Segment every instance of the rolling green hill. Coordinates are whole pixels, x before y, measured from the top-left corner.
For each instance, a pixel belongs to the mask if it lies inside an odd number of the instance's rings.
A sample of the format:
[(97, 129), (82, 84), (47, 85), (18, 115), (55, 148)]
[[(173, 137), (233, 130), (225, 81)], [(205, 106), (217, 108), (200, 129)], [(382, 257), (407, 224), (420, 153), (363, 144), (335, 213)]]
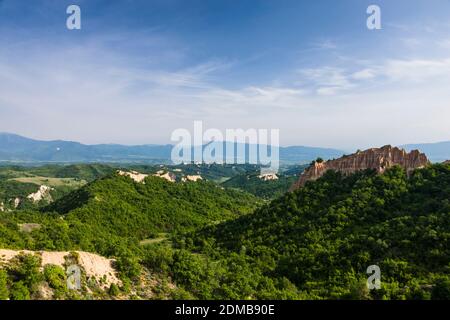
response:
[[(424, 169), (416, 170), (409, 179), (400, 168), (396, 167), (381, 175), (368, 171), (346, 177), (331, 171), (316, 182), (309, 182), (305, 187), (286, 195), (259, 209), (253, 214), (205, 228), (179, 241), (193, 244), (187, 248), (209, 255), (213, 260), (236, 254), (243, 256), (256, 272), (277, 280), (287, 279), (295, 285), (304, 297), (317, 299), (326, 298), (355, 298), (420, 299), (450, 297), (450, 165), (434, 165)], [(368, 292), (365, 283), (367, 278), (366, 267), (377, 264), (381, 269), (382, 289)]]
[(0, 166), (0, 204), (3, 203), (3, 209), (8, 210), (40, 207), (49, 204), (47, 200), (36, 202), (34, 203), (27, 198), (27, 196), (38, 191), (40, 186), (44, 185), (52, 188), (50, 192), (51, 200), (56, 200), (69, 193), (81, 187), (87, 183), (94, 180), (112, 173), (115, 169), (111, 166), (99, 164), (79, 164), (75, 165), (48, 165), (32, 167), (14, 166)]
[(226, 190), (210, 182), (202, 182), (172, 183), (157, 177), (147, 177), (145, 183), (138, 183), (127, 177), (113, 174), (97, 180), (63, 197), (41, 210), (41, 213), (12, 212), (8, 214), (20, 223), (43, 223), (45, 226), (26, 239), (33, 249), (56, 249), (61, 250), (78, 248), (108, 255), (115, 253), (114, 245), (118, 242), (137, 243), (160, 233), (172, 233), (181, 231), (192, 230), (197, 227), (237, 217), (242, 214), (251, 212), (258, 205), (258, 199), (249, 194), (232, 190)]
[[(22, 210), (0, 213), (0, 248), (60, 251), (83, 250), (116, 258), (119, 275), (126, 285), (117, 290), (128, 293), (130, 285), (139, 287), (143, 274), (152, 274), (165, 283), (173, 283), (172, 287), (161, 288), (162, 296), (171, 298), (236, 299), (450, 299), (450, 165), (433, 165), (416, 171), (408, 178), (401, 168), (395, 167), (380, 175), (370, 170), (345, 177), (330, 170), (321, 178), (292, 193), (288, 193), (264, 205), (249, 193), (223, 188), (211, 182), (172, 183), (157, 177), (148, 177), (141, 184), (127, 177), (111, 174), (96, 180), (66, 195), (40, 211)], [(381, 268), (381, 289), (368, 291), (366, 268), (375, 264)]]

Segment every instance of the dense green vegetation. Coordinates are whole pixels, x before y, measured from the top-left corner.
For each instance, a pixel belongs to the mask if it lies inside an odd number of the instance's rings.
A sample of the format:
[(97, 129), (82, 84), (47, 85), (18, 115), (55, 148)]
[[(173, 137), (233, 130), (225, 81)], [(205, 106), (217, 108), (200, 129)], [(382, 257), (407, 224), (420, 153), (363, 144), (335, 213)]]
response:
[[(347, 177), (331, 171), (316, 182), (310, 182), (304, 188), (288, 194), (259, 209), (253, 214), (213, 226), (209, 226), (186, 237), (178, 239), (178, 247), (202, 253), (213, 259), (223, 259), (237, 253), (250, 264), (253, 271), (280, 281), (287, 279), (296, 286), (304, 298), (364, 298), (411, 299), (442, 298), (448, 290), (450, 270), (450, 166), (435, 165), (425, 169), (416, 170), (409, 179), (401, 168), (393, 168), (381, 176), (372, 171), (363, 172)], [(379, 265), (382, 273), (382, 289), (369, 292), (365, 289), (366, 269), (370, 265)], [(259, 291), (256, 287), (253, 294), (258, 297)]]
[[(154, 290), (150, 296), (141, 289), (133, 289), (137, 296), (150, 298), (240, 299), (450, 299), (450, 165), (434, 165), (413, 172), (408, 178), (401, 168), (392, 168), (382, 175), (367, 170), (347, 177), (330, 171), (321, 178), (292, 193), (287, 193), (267, 204), (249, 193), (227, 188), (208, 181), (180, 183), (172, 183), (157, 177), (146, 177), (145, 184), (114, 174), (104, 176), (36, 211), (31, 209), (0, 212), (0, 248), (67, 251), (84, 250), (116, 258), (116, 266), (124, 286), (112, 286), (98, 297), (109, 298), (130, 292), (130, 287), (141, 288), (140, 284), (150, 274), (160, 280), (147, 283)], [(55, 298), (88, 298), (92, 296), (73, 296), (63, 288), (64, 277), (63, 270), (55, 266), (49, 266), (36, 274), (33, 259), (21, 257), (13, 267), (0, 269), (0, 298), (23, 299), (36, 298), (36, 284), (44, 281), (53, 289)], [(369, 265), (378, 265), (381, 269), (382, 289), (368, 291), (365, 282), (367, 278), (366, 270)], [(25, 223), (41, 226), (27, 231), (21, 227)]]
[(111, 173), (114, 171), (114, 167), (102, 164), (75, 164), (73, 165), (45, 165), (32, 167), (18, 166), (0, 166), (0, 177), (3, 179), (36, 176), (42, 176), (56, 178), (71, 178), (88, 181), (89, 182)]
[(210, 164), (204, 163), (189, 163), (191, 164), (173, 165), (139, 165), (137, 164), (121, 165), (124, 170), (134, 170), (143, 173), (154, 173), (160, 170), (168, 171), (174, 174), (179, 182), (184, 175), (200, 175), (205, 180), (211, 181), (219, 183), (237, 175), (258, 170), (260, 166), (249, 164), (218, 164), (214, 163)]
[(276, 180), (269, 180), (265, 181), (259, 177), (260, 173), (258, 169), (258, 171), (249, 173), (243, 173), (231, 178), (223, 183), (222, 182), (222, 186), (229, 188), (234, 188), (242, 190), (264, 199), (273, 199), (278, 197), (282, 195), (287, 192), (294, 182), (296, 181), (297, 177), (295, 176), (278, 175), (279, 178)]
[(3, 203), (3, 210), (10, 210), (16, 209), (15, 201), (17, 198), (17, 209), (31, 209), (49, 204), (46, 200), (35, 203), (27, 199), (28, 195), (37, 191), (42, 184), (51, 187), (50, 195), (52, 200), (56, 200), (89, 182), (112, 173), (114, 168), (106, 165), (96, 164), (80, 164), (78, 165), (48, 165), (32, 167), (14, 166), (0, 166), (0, 204)]
[[(219, 222), (225, 219), (234, 218), (241, 214), (251, 212), (258, 203), (257, 198), (239, 191), (225, 190), (212, 183), (207, 182), (185, 183), (172, 183), (158, 177), (148, 177), (144, 183), (137, 183), (129, 178), (114, 174), (98, 180), (66, 196), (42, 209), (42, 213), (38, 214), (31, 211), (20, 211), (0, 214), (0, 219), (6, 219), (11, 223), (34, 223), (43, 224), (42, 228), (25, 235), (12, 234), (8, 237), (0, 237), (0, 246), (10, 246), (14, 244), (20, 248), (57, 250), (78, 249), (109, 255), (117, 253), (117, 243), (122, 242), (128, 245), (135, 245), (141, 240), (152, 237), (161, 232), (177, 232), (191, 230), (201, 225)], [(16, 226), (9, 231), (19, 231)], [(21, 241), (10, 241), (19, 237)]]
[[(147, 177), (143, 183), (138, 183), (127, 177), (112, 174), (97, 180), (61, 198), (48, 206), (42, 208), (40, 212), (33, 210), (19, 210), (7, 212), (0, 212), (0, 248), (59, 251), (80, 250), (99, 253), (103, 255), (116, 258), (116, 268), (124, 282), (124, 288), (111, 288), (109, 294), (115, 297), (119, 292), (128, 292), (130, 283), (138, 281), (141, 270), (140, 262), (147, 248), (139, 242), (158, 243), (151, 240), (162, 233), (171, 235), (192, 230), (198, 227), (219, 222), (252, 212), (260, 202), (257, 198), (244, 192), (225, 189), (211, 182), (202, 181), (198, 182), (172, 183), (157, 177)], [(10, 276), (8, 282), (8, 290), (21, 293), (17, 298), (25, 299), (36, 297), (36, 290), (22, 286), (20, 278)], [(57, 279), (62, 279), (56, 269), (48, 271), (44, 270), (44, 278), (54, 291), (55, 297), (69, 298), (67, 291), (61, 292)], [(22, 224), (31, 224), (41, 226), (26, 232), (21, 229)], [(160, 294), (164, 298), (170, 290), (166, 287)], [(171, 242), (163, 242), (166, 247)]]
[[(200, 175), (203, 180), (211, 181), (220, 183), (240, 174), (257, 170), (259, 167), (255, 165), (245, 164), (238, 165), (218, 164), (190, 164), (173, 166), (157, 165), (123, 164), (119, 166), (115, 165), (99, 164), (75, 164), (67, 165), (55, 164), (30, 167), (20, 166), (0, 166), (0, 206), (3, 202), (3, 210), (24, 209), (30, 209), (47, 205), (49, 201), (45, 200), (35, 204), (27, 199), (28, 195), (37, 191), (42, 184), (53, 188), (50, 192), (51, 197), (51, 201), (56, 200), (69, 193), (80, 188), (87, 183), (112, 174), (119, 169), (126, 170), (135, 170), (142, 173), (153, 174), (160, 170), (172, 172), (176, 177), (177, 181), (181, 181), (184, 176), (189, 175)], [(17, 200), (18, 206), (13, 203)]]

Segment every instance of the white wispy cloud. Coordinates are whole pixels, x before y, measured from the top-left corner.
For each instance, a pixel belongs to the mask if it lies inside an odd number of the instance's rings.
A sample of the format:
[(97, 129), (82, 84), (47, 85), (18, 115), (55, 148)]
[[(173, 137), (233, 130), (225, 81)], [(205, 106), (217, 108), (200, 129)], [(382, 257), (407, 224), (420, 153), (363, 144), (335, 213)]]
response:
[(315, 68), (302, 69), (298, 71), (299, 75), (304, 79), (304, 83), (316, 85), (316, 93), (323, 95), (328, 95), (335, 94), (341, 91), (348, 90), (354, 86), (350, 80), (344, 69), (340, 68), (333, 67), (327, 66)]
[(320, 95), (335, 95), (356, 90), (363, 89), (369, 80), (371, 88), (374, 83), (384, 84), (387, 82), (391, 85), (405, 85), (413, 83), (418, 83), (426, 81), (436, 81), (434, 82), (450, 81), (450, 58), (435, 58), (433, 59), (389, 59), (377, 63), (369, 62), (361, 68), (355, 70), (355, 66), (351, 65), (346, 68), (342, 67), (337, 68), (329, 66), (307, 69), (302, 69), (298, 72), (301, 78), (297, 83), (307, 86), (312, 86), (315, 92)]
[[(226, 59), (214, 58), (196, 62), (185, 63), (185, 53), (176, 45), (166, 45), (165, 39), (145, 37), (148, 47), (164, 49), (146, 51), (145, 59), (139, 54), (135, 55), (110, 49), (109, 43), (122, 41), (119, 35), (86, 42), (83, 46), (63, 45), (19, 44), (0, 48), (0, 131), (11, 131), (40, 138), (63, 138), (91, 143), (106, 142), (133, 143), (166, 143), (173, 129), (191, 126), (193, 120), (204, 120), (207, 126), (221, 128), (280, 128), (282, 144), (303, 144), (340, 147), (365, 146), (427, 139), (444, 140), (450, 133), (448, 122), (450, 111), (447, 104), (450, 99), (450, 57), (429, 57), (395, 59), (383, 56), (376, 60), (350, 56), (345, 59), (316, 62), (316, 67), (300, 68), (294, 65), (290, 74), (273, 74), (275, 81), (268, 83), (256, 78), (243, 85), (220, 81), (223, 74), (242, 65)], [(132, 46), (139, 48), (140, 38), (135, 37)], [(331, 41), (324, 48), (335, 49)]]
[(420, 82), (430, 80), (438, 81), (442, 77), (449, 79), (450, 77), (450, 58), (446, 58), (444, 59), (423, 59), (401, 60), (388, 60), (385, 64), (378, 67), (378, 74), (386, 77), (394, 81), (399, 81)]
[(374, 69), (368, 68), (367, 68), (354, 72), (351, 76), (352, 78), (356, 80), (361, 80), (372, 79), (376, 76), (376, 72)]

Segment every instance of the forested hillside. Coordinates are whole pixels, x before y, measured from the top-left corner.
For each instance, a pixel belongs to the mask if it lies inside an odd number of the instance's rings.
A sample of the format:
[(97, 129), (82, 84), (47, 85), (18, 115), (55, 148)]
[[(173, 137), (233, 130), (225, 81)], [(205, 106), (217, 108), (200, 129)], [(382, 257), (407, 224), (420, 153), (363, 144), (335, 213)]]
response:
[[(48, 165), (32, 167), (14, 166), (0, 166), (0, 211), (9, 211), (17, 209), (31, 209), (48, 205), (48, 203), (58, 199), (72, 191), (76, 190), (87, 183), (114, 172), (114, 168), (108, 165), (96, 164), (78, 164), (76, 165)], [(48, 187), (48, 193), (40, 200), (34, 201), (28, 197), (39, 190), (42, 185)]]
[[(370, 170), (346, 177), (331, 171), (316, 182), (308, 182), (306, 186), (293, 193), (289, 193), (249, 215), (195, 232), (178, 243), (190, 250), (202, 252), (215, 259), (237, 254), (248, 261), (252, 268), (274, 279), (289, 279), (307, 298), (366, 298), (413, 299), (438, 298), (445, 294), (449, 299), (450, 281), (450, 166), (436, 165), (416, 170), (409, 179), (401, 168), (396, 167), (379, 176)], [(382, 289), (368, 292), (365, 286), (366, 268), (370, 265), (379, 265), (382, 275)]]
[[(39, 211), (31, 210), (17, 210), (0, 212), (0, 248), (57, 251), (83, 250), (97, 253), (117, 259), (116, 267), (124, 284), (116, 294), (120, 293), (129, 297), (131, 285), (142, 286), (142, 278), (148, 265), (147, 260), (155, 254), (153, 245), (163, 245), (165, 254), (171, 253), (170, 240), (174, 234), (191, 230), (205, 225), (218, 223), (227, 219), (233, 219), (241, 215), (250, 213), (259, 205), (260, 200), (250, 194), (238, 191), (225, 189), (211, 182), (206, 181), (178, 183), (169, 182), (162, 178), (149, 176), (141, 184), (129, 178), (115, 173), (99, 179), (65, 196)], [(34, 266), (22, 276), (18, 277), (11, 273), (5, 284), (12, 297), (27, 298), (39, 297), (39, 281), (26, 285), (21, 281), (28, 277), (44, 278)], [(157, 294), (163, 297), (190, 294), (177, 287), (166, 287), (170, 280), (166, 275), (160, 275), (165, 288), (155, 289), (157, 280), (153, 279), (147, 289), (140, 293), (141, 297), (148, 297)], [(70, 296), (66, 291), (64, 297), (92, 298), (92, 294)], [(189, 253), (187, 259), (183, 259), (182, 263), (188, 263), (193, 255)], [(96, 296), (105, 298), (104, 292)], [(25, 261), (32, 261), (24, 257)], [(14, 287), (20, 285), (19, 289)]]
[(288, 191), (292, 184), (296, 181), (297, 177), (293, 175), (291, 176), (281, 174), (277, 176), (277, 179), (271, 180), (265, 180), (260, 177), (260, 169), (256, 172), (244, 173), (235, 176), (224, 182), (222, 186), (229, 188), (233, 188), (242, 190), (264, 199), (274, 199), (281, 196)]
[[(129, 178), (113, 174), (89, 184), (42, 209), (40, 214), (18, 211), (8, 215), (28, 223), (45, 223), (45, 227), (36, 232), (36, 234), (20, 241), (20, 247), (32, 245), (32, 249), (53, 249), (60, 250), (77, 248), (105, 254), (114, 254), (114, 241), (137, 242), (163, 232), (172, 232), (190, 230), (198, 226), (237, 217), (241, 214), (251, 212), (259, 202), (253, 196), (237, 191), (223, 189), (212, 183), (205, 182), (189, 183), (172, 183), (157, 177), (148, 177), (144, 183), (137, 183)], [(50, 219), (59, 215), (62, 219)]]
[[(414, 171), (409, 178), (401, 168), (395, 167), (380, 176), (370, 170), (345, 177), (332, 171), (292, 193), (288, 193), (268, 204), (245, 192), (223, 188), (211, 182), (169, 182), (161, 178), (149, 176), (141, 183), (115, 173), (96, 180), (38, 210), (17, 210), (0, 213), (0, 248), (59, 251), (85, 250), (115, 259), (122, 285), (111, 289), (116, 296), (140, 298), (249, 299), (450, 299), (450, 165), (433, 165)], [(377, 264), (381, 269), (382, 288), (368, 292), (366, 268)], [(10, 294), (25, 289), (16, 287), (21, 278), (9, 272), (4, 285)], [(31, 294), (23, 297), (34, 298), (36, 289), (31, 284), (25, 288)], [(78, 298), (93, 298), (90, 294)]]

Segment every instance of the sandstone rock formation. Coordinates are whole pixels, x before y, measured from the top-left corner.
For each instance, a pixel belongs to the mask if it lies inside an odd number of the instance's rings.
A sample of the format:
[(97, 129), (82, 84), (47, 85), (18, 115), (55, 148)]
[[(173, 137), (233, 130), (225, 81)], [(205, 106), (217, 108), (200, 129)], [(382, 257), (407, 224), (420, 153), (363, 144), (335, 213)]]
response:
[[(50, 194), (50, 191), (54, 190), (54, 189), (50, 187), (45, 185), (41, 185), (38, 191), (27, 196), (28, 199), (35, 203), (40, 201), (42, 200), (46, 200), (49, 202), (53, 201), (52, 200), (52, 198)], [(16, 207), (19, 205), (15, 206)]]
[(21, 202), (21, 199), (17, 197), (16, 198), (11, 201), (13, 201), (13, 205), (15, 209), (17, 209)]
[(195, 182), (200, 180), (204, 180), (203, 179), (200, 175), (186, 175), (186, 176), (182, 178), (182, 182), (191, 181)]
[(279, 179), (277, 175), (273, 173), (263, 173), (265, 174), (261, 174), (257, 177), (260, 179), (264, 181), (277, 180)]
[(153, 174), (153, 176), (159, 177), (165, 179), (170, 182), (176, 182), (176, 178), (175, 174), (174, 174), (170, 172), (165, 172), (164, 170), (160, 170)]
[(147, 174), (143, 174), (136, 171), (132, 171), (128, 172), (120, 170), (118, 170), (117, 173), (122, 176), (127, 176), (129, 177), (136, 182), (145, 184), (144, 179), (149, 176)]
[(351, 174), (361, 170), (370, 169), (375, 169), (378, 173), (382, 173), (387, 169), (395, 165), (399, 165), (409, 173), (415, 169), (426, 166), (429, 162), (425, 154), (421, 153), (416, 149), (408, 153), (405, 150), (387, 145), (381, 148), (374, 148), (363, 151), (359, 151), (354, 154), (341, 157), (341, 158), (324, 162), (315, 162), (301, 174), (297, 182), (291, 187), (291, 191), (304, 186), (307, 181), (319, 179), (327, 170), (334, 170), (340, 172), (345, 175)]

